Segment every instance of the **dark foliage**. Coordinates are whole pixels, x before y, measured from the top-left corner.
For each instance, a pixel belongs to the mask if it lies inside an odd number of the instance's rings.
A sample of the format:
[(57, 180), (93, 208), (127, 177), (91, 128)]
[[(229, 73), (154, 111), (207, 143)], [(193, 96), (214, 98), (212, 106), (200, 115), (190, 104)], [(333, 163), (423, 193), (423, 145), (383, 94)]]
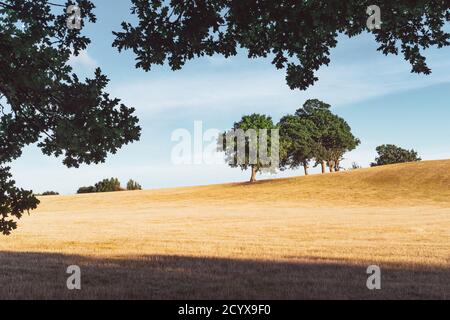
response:
[(142, 190), (142, 186), (137, 182), (131, 179), (130, 179), (127, 184), (127, 190), (130, 191), (138, 190)]
[(375, 162), (371, 164), (372, 167), (377, 166), (392, 164), (400, 163), (413, 162), (422, 161), (418, 154), (415, 150), (407, 150), (397, 146), (390, 144), (386, 145), (377, 146), (376, 150), (379, 156), (375, 160)]
[(89, 186), (87, 187), (80, 187), (77, 192), (77, 194), (80, 194), (93, 193), (97, 192), (95, 187), (93, 186)]
[(116, 38), (114, 44), (119, 50), (130, 49), (137, 55), (137, 67), (149, 71), (152, 65), (161, 65), (167, 62), (173, 70), (181, 69), (188, 60), (207, 55), (221, 54), (226, 57), (235, 56), (239, 47), (247, 49), (249, 58), (273, 56), (272, 64), (278, 69), (287, 69), (287, 84), (292, 88), (306, 89), (317, 80), (316, 72), (321, 66), (330, 64), (330, 50), (337, 45), (339, 33), (352, 37), (367, 31), (367, 8), (376, 3), (381, 8), (382, 27), (372, 31), (379, 46), (378, 50), (385, 54), (402, 54), (412, 67), (412, 72), (427, 74), (431, 73), (422, 51), (432, 46), (439, 48), (450, 45), (450, 34), (444, 31), (444, 23), (450, 21), (450, 0), (425, 0), (421, 1), (401, 0), (381, 0), (374, 2), (370, 0), (337, 0), (315, 1), (293, 0), (173, 0), (166, 1), (154, 0), (133, 0), (132, 13), (136, 16), (138, 23), (122, 22), (122, 32), (114, 32)]
[(296, 168), (303, 165), (306, 173), (310, 161), (314, 159), (317, 163), (321, 163), (325, 162), (329, 166), (331, 171), (339, 171), (340, 167), (340, 161), (345, 153), (354, 149), (360, 144), (360, 140), (352, 134), (351, 128), (344, 119), (334, 114), (330, 110), (330, 105), (316, 99), (312, 99), (305, 102), (302, 108), (298, 109), (294, 115), (289, 115), (282, 118), (279, 125), (280, 129), (280, 134), (285, 155), (281, 164), (283, 169), (284, 167)]
[(43, 193), (39, 195), (42, 196), (50, 196), (59, 195), (59, 193), (54, 191), (45, 191), (47, 192), (43, 192)]
[[(137, 118), (133, 115), (134, 109), (121, 104), (119, 99), (112, 98), (104, 90), (108, 83), (107, 77), (97, 68), (94, 78), (82, 81), (74, 74), (68, 63), (71, 54), (78, 55), (91, 41), (81, 34), (80, 30), (67, 28), (65, 6), (60, 9), (47, 0), (1, 0), (0, 5), (0, 167), (19, 157), (24, 147), (31, 144), (37, 144), (46, 155), (63, 156), (63, 163), (69, 167), (77, 167), (83, 163), (87, 164), (104, 162), (109, 153), (116, 153), (118, 149), (124, 145), (139, 139), (140, 131)], [(2, 218), (0, 222), (0, 232), (8, 233), (17, 226), (11, 219), (21, 217), (23, 212), (35, 208), (38, 203), (31, 191), (26, 191), (16, 188), (13, 181), (9, 180), (8, 168), (1, 167), (0, 192), (0, 210)], [(67, 1), (67, 6), (76, 2), (81, 9), (83, 21), (96, 22), (92, 10), (95, 6), (88, 0)]]

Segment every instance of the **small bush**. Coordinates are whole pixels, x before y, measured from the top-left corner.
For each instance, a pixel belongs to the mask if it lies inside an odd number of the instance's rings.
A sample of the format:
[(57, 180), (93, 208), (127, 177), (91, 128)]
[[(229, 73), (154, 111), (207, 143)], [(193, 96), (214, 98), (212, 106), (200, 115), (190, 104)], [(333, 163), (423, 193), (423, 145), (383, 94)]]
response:
[(50, 196), (59, 195), (59, 193), (54, 191), (45, 191), (47, 192), (43, 192), (42, 194), (36, 194), (36, 196)]
[(47, 191), (45, 192), (41, 195), (46, 196), (59, 195), (59, 193), (54, 191)]
[(97, 192), (95, 187), (93, 186), (89, 186), (87, 187), (80, 187), (77, 192), (77, 194), (82, 194), (93, 193)]
[(95, 185), (96, 192), (108, 192), (121, 191), (120, 181), (116, 178), (112, 178), (108, 179), (105, 179), (101, 181), (96, 184)]
[(131, 191), (136, 190), (142, 190), (142, 188), (140, 184), (135, 181), (131, 179), (130, 179), (127, 184), (127, 190)]
[(355, 170), (363, 168), (358, 164), (359, 163), (354, 162), (353, 161), (351, 170)]

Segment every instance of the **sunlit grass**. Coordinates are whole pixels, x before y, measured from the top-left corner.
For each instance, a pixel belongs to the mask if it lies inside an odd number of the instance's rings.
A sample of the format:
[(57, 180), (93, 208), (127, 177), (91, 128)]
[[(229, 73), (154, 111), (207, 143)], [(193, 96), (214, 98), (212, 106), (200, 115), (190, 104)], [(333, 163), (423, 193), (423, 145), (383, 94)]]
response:
[[(152, 191), (142, 191), (70, 196), (43, 197), (40, 209), (20, 221), (19, 228), (11, 237), (1, 237), (0, 249), (3, 268), (10, 268), (1, 278), (0, 298), (9, 296), (28, 297), (43, 290), (42, 297), (55, 298), (56, 293), (53, 274), (60, 258), (63, 277), (64, 265), (68, 261), (91, 264), (93, 274), (103, 272), (93, 267), (117, 260), (121, 275), (127, 267), (126, 261), (130, 261), (130, 272), (143, 272), (145, 264), (136, 271), (136, 261), (153, 261), (151, 257), (183, 257), (200, 260), (204, 265), (211, 259), (227, 259), (227, 263), (213, 263), (216, 276), (210, 279), (212, 288), (220, 281), (230, 281), (229, 264), (250, 261), (277, 266), (284, 263), (301, 265), (318, 264), (334, 264), (359, 267), (364, 278), (364, 267), (375, 264), (392, 268), (430, 270), (437, 267), (447, 277), (450, 264), (450, 161), (434, 161), (357, 170), (350, 172), (260, 182), (256, 184), (236, 184)], [(174, 268), (182, 269), (195, 287), (195, 282), (188, 270), (199, 272), (205, 268), (192, 269), (192, 260), (183, 268), (183, 259), (179, 258), (175, 264), (161, 264), (157, 269), (165, 275), (153, 284), (159, 293), (146, 294), (144, 288), (133, 288), (141, 294), (133, 294), (128, 287), (116, 288), (114, 281), (104, 281), (89, 292), (89, 285), (83, 290), (84, 297), (138, 297), (189, 298), (187, 291), (178, 288), (171, 277)], [(259, 297), (270, 298), (270, 293), (285, 287), (286, 275), (279, 274), (269, 281), (270, 274), (252, 273), (252, 267), (248, 267), (248, 279), (259, 279), (267, 284), (263, 289), (255, 284), (240, 291), (236, 288), (215, 292), (222, 297), (255, 297), (255, 292), (262, 293)], [(427, 296), (435, 291), (441, 298), (448, 287), (448, 279), (440, 279), (435, 271), (430, 277), (421, 273), (410, 278), (407, 273), (395, 281), (395, 287), (409, 297), (409, 290), (419, 279), (425, 284), (430, 281), (436, 285), (421, 292)], [(28, 255), (18, 256), (11, 255), (26, 252), (58, 255), (51, 257), (52, 262), (40, 267)], [(334, 291), (322, 286), (311, 297), (319, 297), (327, 292), (329, 298), (345, 296), (345, 292)], [(34, 277), (35, 285), (26, 281), (25, 272), (44, 272), (46, 281)], [(273, 297), (302, 297), (300, 288), (292, 289), (283, 295), (273, 293)], [(350, 278), (354, 269), (342, 269), (341, 279)], [(297, 270), (292, 286), (302, 279), (302, 272)], [(347, 297), (364, 296), (364, 290), (359, 295), (351, 288)], [(246, 279), (246, 267), (239, 265), (242, 280)], [(328, 272), (326, 276), (332, 286), (336, 276)], [(197, 293), (191, 297), (211, 297), (208, 292)], [(14, 261), (18, 261), (17, 272), (13, 272)], [(278, 273), (291, 267), (277, 267)], [(220, 279), (221, 265), (225, 268)], [(321, 282), (319, 270), (316, 281)]]

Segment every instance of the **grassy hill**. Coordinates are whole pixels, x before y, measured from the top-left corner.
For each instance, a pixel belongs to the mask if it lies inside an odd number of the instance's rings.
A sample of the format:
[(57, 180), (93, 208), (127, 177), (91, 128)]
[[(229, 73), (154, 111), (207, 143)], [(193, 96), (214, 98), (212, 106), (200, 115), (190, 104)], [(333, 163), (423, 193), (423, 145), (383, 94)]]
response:
[(131, 203), (153, 201), (178, 202), (195, 200), (202, 203), (219, 204), (223, 201), (230, 203), (269, 203), (274, 205), (287, 204), (322, 206), (327, 205), (384, 205), (394, 206), (415, 205), (435, 205), (450, 206), (450, 160), (441, 160), (383, 166), (329, 174), (304, 176), (284, 179), (264, 180), (254, 184), (240, 183), (146, 191), (106, 194), (95, 194), (58, 197), (42, 198), (44, 207), (54, 210), (60, 205), (90, 207), (97, 205), (109, 205), (112, 201), (118, 206), (127, 206)]
[[(11, 237), (3, 237), (0, 242), (0, 298), (243, 298), (450, 298), (450, 160), (395, 165), (323, 175), (264, 181), (254, 184), (241, 183), (161, 190), (43, 197), (40, 209), (21, 220), (19, 229)], [(71, 293), (65, 287), (65, 267), (74, 264), (80, 265), (84, 275), (83, 290)], [(383, 275), (382, 291), (369, 291), (366, 287), (366, 268), (373, 264), (380, 265)]]

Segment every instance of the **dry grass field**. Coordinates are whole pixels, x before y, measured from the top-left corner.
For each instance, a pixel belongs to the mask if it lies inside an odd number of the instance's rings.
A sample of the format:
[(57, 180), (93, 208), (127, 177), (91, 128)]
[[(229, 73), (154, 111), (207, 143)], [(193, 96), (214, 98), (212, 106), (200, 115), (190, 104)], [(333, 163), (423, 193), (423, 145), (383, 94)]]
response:
[[(138, 299), (144, 298), (157, 299), (319, 299), (402, 299), (427, 298), (450, 299), (450, 160), (397, 165), (330, 174), (259, 182), (255, 184), (234, 184), (164, 190), (68, 196), (43, 197), (39, 209), (20, 221), (19, 228), (12, 236), (0, 238), (0, 299), (43, 299), (75, 298)], [(69, 291), (66, 287), (66, 267), (75, 264), (82, 269), (82, 291)], [(370, 291), (366, 286), (368, 265), (380, 265), (382, 272), (382, 290)]]

